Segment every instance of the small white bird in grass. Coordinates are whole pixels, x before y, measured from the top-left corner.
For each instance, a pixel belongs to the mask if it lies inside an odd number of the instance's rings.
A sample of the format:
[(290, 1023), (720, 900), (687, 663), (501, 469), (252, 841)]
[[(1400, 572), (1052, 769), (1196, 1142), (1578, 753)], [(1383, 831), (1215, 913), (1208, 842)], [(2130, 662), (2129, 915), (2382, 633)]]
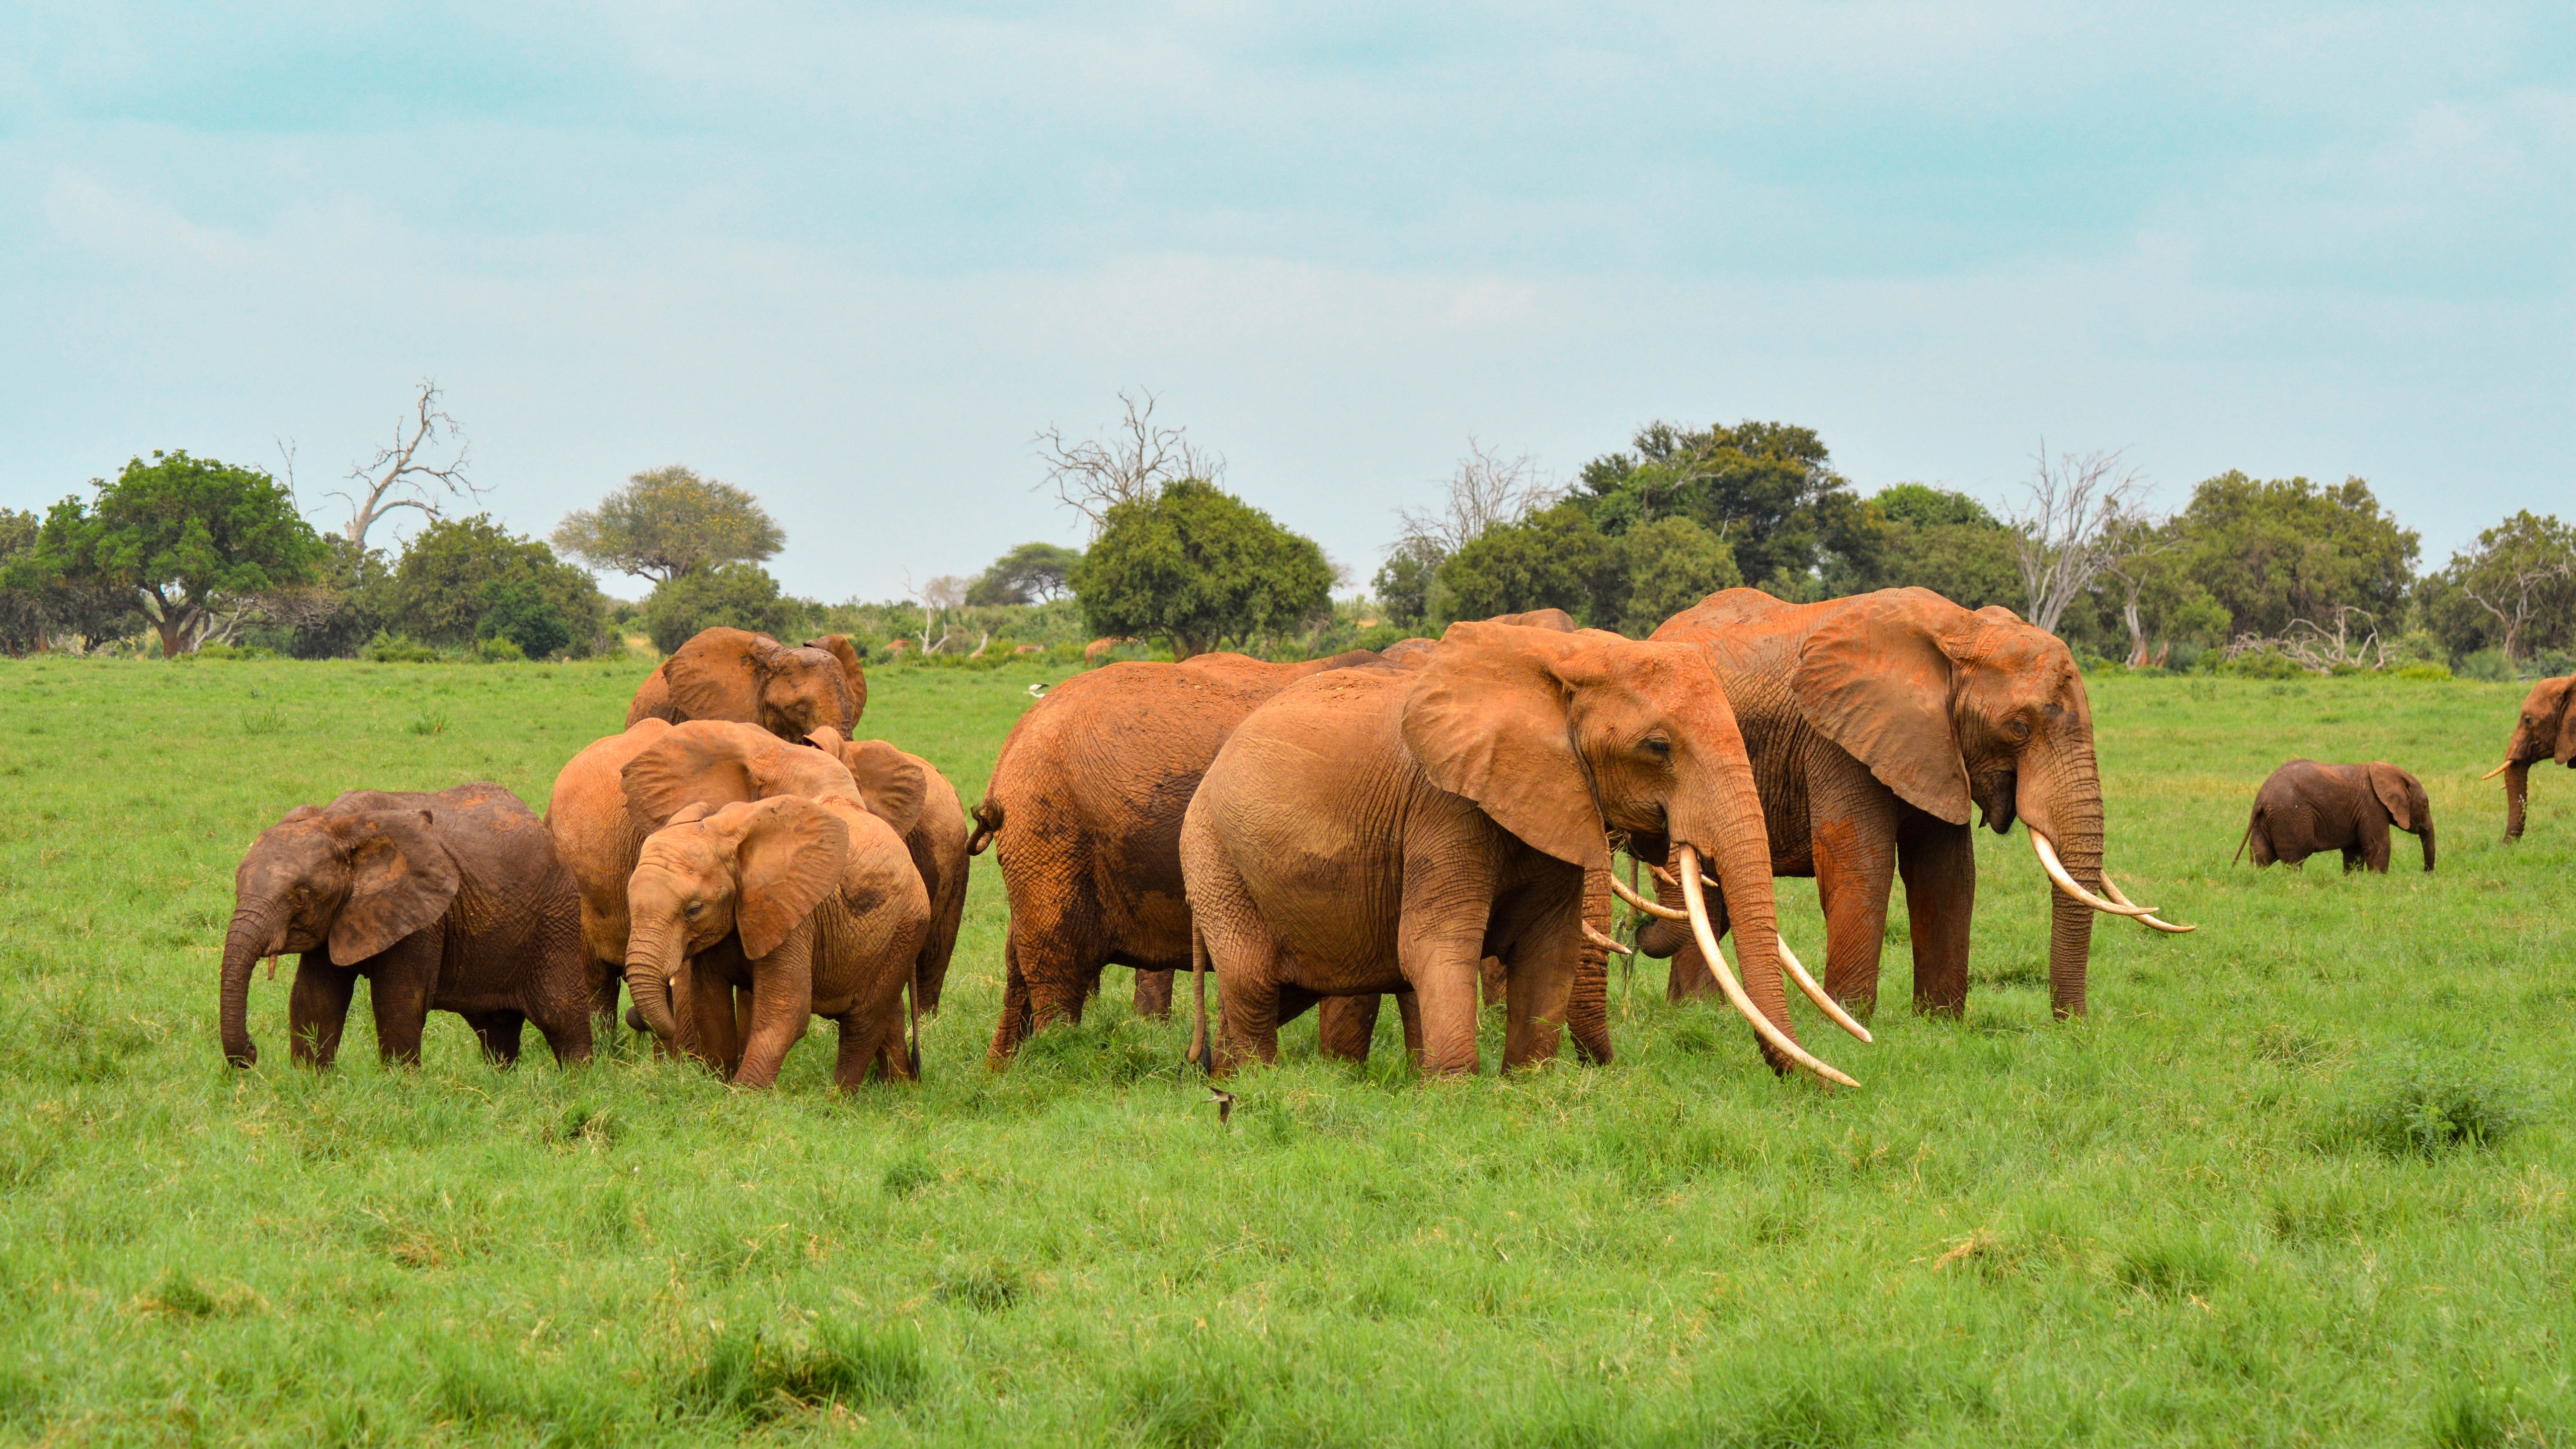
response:
[(1040, 699), (1044, 698), (1049, 688), (1046, 683), (1030, 683), (1026, 691), (1030, 697)]
[(1228, 1122), (1235, 1099), (1233, 1094), (1211, 1086), (1208, 1090), (1208, 1099), (1217, 1105), (1221, 1126)]

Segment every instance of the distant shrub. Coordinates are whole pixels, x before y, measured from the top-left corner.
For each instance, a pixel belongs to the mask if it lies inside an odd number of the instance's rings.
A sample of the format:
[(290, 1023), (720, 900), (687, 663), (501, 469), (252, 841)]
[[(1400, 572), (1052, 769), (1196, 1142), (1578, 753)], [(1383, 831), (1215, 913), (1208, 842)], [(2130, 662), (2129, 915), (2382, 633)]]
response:
[(436, 662), (441, 656), (437, 649), (400, 634), (388, 634), (380, 630), (364, 647), (363, 658), (380, 663)]
[(199, 646), (192, 657), (202, 659), (242, 661), (272, 660), (279, 657), (275, 650), (257, 646), (216, 643)]
[(495, 635), (479, 640), (475, 647), (473, 657), (481, 663), (523, 662), (529, 657), (517, 642), (505, 636)]
[(2455, 674), (2449, 667), (2436, 663), (2412, 663), (2400, 667), (2391, 672), (2394, 678), (2406, 680), (2452, 680)]
[(2506, 682), (2515, 678), (2514, 671), (2507, 665), (2501, 648), (2480, 649), (2455, 661), (2454, 670), (2458, 677), (2484, 682)]

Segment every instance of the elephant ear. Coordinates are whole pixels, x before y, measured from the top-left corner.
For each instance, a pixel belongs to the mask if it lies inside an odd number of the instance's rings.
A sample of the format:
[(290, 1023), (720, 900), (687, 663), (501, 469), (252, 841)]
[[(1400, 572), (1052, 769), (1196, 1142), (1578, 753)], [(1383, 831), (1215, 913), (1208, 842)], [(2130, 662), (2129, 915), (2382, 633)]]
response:
[(1401, 720), (1402, 740), (1438, 788), (1471, 799), (1507, 832), (1552, 857), (1589, 869), (1607, 869), (1609, 857), (1600, 807), (1571, 738), (1567, 688), (1558, 667), (1586, 647), (1574, 637), (1552, 631), (1486, 623), (1452, 624), (1406, 697)]
[(317, 807), (307, 804), (293, 807), (283, 815), (278, 823), (284, 824), (317, 817), (324, 813)]
[(458, 867), (435, 835), (430, 811), (405, 809), (366, 812), (327, 819), (324, 826), (340, 846), (350, 870), (350, 891), (329, 932), (328, 946), (333, 963), (348, 967), (379, 955), (399, 941), (440, 919), (461, 888)]
[(1989, 604), (1974, 611), (1978, 616), (1997, 623), (2019, 625), (2026, 622), (2023, 618), (2007, 607), (1999, 604)]
[(1868, 767), (1874, 776), (1908, 802), (1952, 824), (1969, 820), (1969, 781), (1951, 715), (1955, 665), (1942, 640), (1946, 622), (1932, 605), (1965, 614), (1936, 595), (1910, 596), (1921, 591), (1892, 591), (1865, 597), (1831, 614), (1803, 644), (1792, 687), (1800, 710), (1809, 723)]
[(2561, 682), (2559, 713), (2560, 724), (2555, 743), (2553, 757), (2561, 766), (2576, 763), (2576, 710), (2569, 707), (2576, 702), (2576, 676)]
[(679, 720), (704, 719), (747, 721), (756, 720), (767, 661), (780, 650), (775, 641), (742, 629), (722, 627), (706, 629), (685, 643), (661, 666), (670, 704)]
[(851, 722), (854, 728), (859, 717), (864, 713), (867, 691), (861, 660), (850, 635), (832, 634), (804, 641), (806, 647), (821, 649), (833, 655), (840, 663), (851, 691), (855, 705)]
[(898, 835), (908, 835), (919, 819), (926, 796), (926, 776), (920, 763), (883, 740), (868, 740), (845, 746), (839, 756), (857, 783), (868, 810), (893, 828)]
[(717, 813), (714, 823), (734, 836), (737, 887), (736, 926), (744, 956), (756, 960), (770, 955), (796, 926), (836, 891), (848, 849), (847, 828), (826, 809), (800, 797), (779, 797)]
[(2405, 771), (2389, 763), (2374, 761), (2365, 767), (2373, 792), (2387, 810), (2398, 829), (2408, 831), (2416, 830), (2410, 807), (2410, 778)]
[(674, 822), (684, 808), (695, 805), (704, 813), (731, 804), (755, 801), (761, 794), (744, 753), (719, 736), (685, 728), (674, 728), (629, 760), (621, 772), (621, 785), (629, 813), (649, 831)]

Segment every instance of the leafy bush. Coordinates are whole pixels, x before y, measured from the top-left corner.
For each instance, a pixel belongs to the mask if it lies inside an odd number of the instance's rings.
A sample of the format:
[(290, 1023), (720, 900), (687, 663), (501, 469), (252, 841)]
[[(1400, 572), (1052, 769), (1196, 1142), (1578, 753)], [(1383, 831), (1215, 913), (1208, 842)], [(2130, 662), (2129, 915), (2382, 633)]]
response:
[(2515, 679), (2515, 673), (2507, 663), (2500, 648), (2484, 648), (2463, 656), (2455, 662), (2454, 670), (2457, 677), (2484, 682), (2507, 682)]
[(2530, 1122), (2533, 1085), (2480, 1056), (2435, 1051), (2413, 1041), (2391, 1048), (2356, 1072), (2343, 1113), (2342, 1132), (2350, 1141), (2374, 1147), (2391, 1156), (2438, 1156), (2455, 1150), (2490, 1147)]
[(475, 630), (485, 659), (495, 658), (490, 646), (498, 641), (513, 645), (513, 657), (543, 659), (565, 651), (576, 642), (560, 607), (532, 581), (525, 579), (491, 579), (480, 589), (485, 611)]
[(481, 662), (490, 663), (523, 662), (528, 656), (518, 643), (505, 636), (494, 635), (480, 640), (476, 646), (473, 657)]
[(734, 627), (785, 638), (795, 633), (797, 611), (792, 602), (782, 598), (777, 581), (755, 563), (735, 563), (697, 569), (659, 585), (642, 607), (640, 619), (657, 650), (670, 654), (707, 627)]
[(380, 629), (368, 642), (363, 651), (363, 657), (374, 662), (391, 663), (435, 662), (442, 656), (435, 648), (399, 634), (388, 634)]
[(2450, 668), (2436, 663), (2414, 663), (2401, 666), (2392, 672), (2395, 678), (2407, 680), (2449, 680), (2455, 677)]

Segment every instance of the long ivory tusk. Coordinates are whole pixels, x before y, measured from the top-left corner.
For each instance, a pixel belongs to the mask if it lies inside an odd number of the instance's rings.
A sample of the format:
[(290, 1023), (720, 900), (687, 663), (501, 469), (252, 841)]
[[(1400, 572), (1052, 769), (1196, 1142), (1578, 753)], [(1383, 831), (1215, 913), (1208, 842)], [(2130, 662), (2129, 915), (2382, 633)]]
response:
[(2092, 893), (2076, 882), (2060, 860), (2051, 842), (2038, 830), (2028, 830), (2034, 851), (2043, 867), (2059, 889), (2092, 908), (2105, 913), (2133, 917), (2143, 917), (2152, 913), (2152, 908), (2116, 904)]
[(1839, 1002), (1830, 997), (1811, 976), (1791, 950), (1784, 937), (1776, 937), (1783, 965), (1813, 1004), (1840, 1027), (1864, 1043), (1871, 1043), (1874, 1039), (1868, 1030), (1849, 1015)]
[(1634, 949), (1600, 932), (1585, 922), (1582, 926), (1584, 936), (1593, 943), (1599, 945), (1612, 952), (1623, 955), (1634, 955)]
[(1669, 907), (1643, 897), (1618, 879), (1615, 873), (1609, 873), (1609, 881), (1614, 894), (1639, 912), (1665, 920), (1683, 921), (1688, 919), (1687, 912)]
[(1722, 955), (1707, 916), (1697, 854), (1693, 846), (1680, 846), (1680, 880), (1695, 938), (1719, 984), (1733, 1006), (1774, 1049), (1825, 1080), (1857, 1088), (1857, 1081), (1808, 1053), (1757, 1010)]
[[(2177, 934), (2187, 933), (2197, 930), (2196, 925), (2176, 925), (2162, 920), (2152, 915), (2138, 917), (2141, 924), (2162, 932)], [(2125, 907), (2132, 904), (2105, 870), (2102, 874), (2106, 890), (2113, 900)]]
[(2509, 769), (2513, 762), (2509, 759), (2484, 775), (2480, 777), (2481, 782), (2493, 778)]

